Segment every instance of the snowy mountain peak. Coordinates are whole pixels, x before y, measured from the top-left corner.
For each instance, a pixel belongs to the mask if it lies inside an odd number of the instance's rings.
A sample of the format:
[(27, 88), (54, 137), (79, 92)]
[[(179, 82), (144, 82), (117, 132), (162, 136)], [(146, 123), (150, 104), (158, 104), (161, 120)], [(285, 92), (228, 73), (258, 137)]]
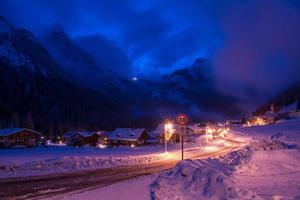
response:
[[(62, 43), (67, 43), (69, 46), (71, 42), (70, 43), (71, 38), (70, 37), (65, 31), (62, 25), (60, 24), (55, 24), (46, 29), (43, 35), (44, 38), (47, 38), (55, 42)], [(59, 45), (58, 43), (57, 45)]]

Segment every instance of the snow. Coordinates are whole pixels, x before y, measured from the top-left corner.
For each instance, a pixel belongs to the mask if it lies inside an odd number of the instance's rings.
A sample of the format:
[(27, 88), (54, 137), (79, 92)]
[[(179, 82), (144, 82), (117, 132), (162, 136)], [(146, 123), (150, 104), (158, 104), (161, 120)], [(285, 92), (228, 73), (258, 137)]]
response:
[(205, 130), (205, 127), (201, 127), (194, 125), (189, 125), (188, 128), (195, 132), (199, 133)]
[[(31, 176), (42, 175), (57, 173), (68, 173), (77, 171), (88, 170), (126, 165), (145, 164), (158, 161), (173, 160), (181, 160), (181, 148), (180, 144), (168, 144), (168, 154), (164, 153), (164, 145), (133, 147), (108, 147), (104, 148), (92, 147), (82, 147), (76, 148), (68, 146), (57, 146), (41, 147), (29, 149), (0, 149), (0, 178)], [(193, 156), (197, 154), (214, 151), (227, 145), (227, 143), (223, 141), (216, 141), (210, 144), (215, 149), (210, 149), (206, 148), (206, 142), (202, 135), (199, 138), (189, 143), (185, 143), (185, 156)]]
[[(128, 165), (151, 162), (159, 160), (166, 159), (163, 155), (164, 150), (163, 146), (149, 147), (142, 147), (132, 148), (130, 147), (102, 148), (85, 147), (75, 148), (67, 146), (57, 146), (53, 147), (41, 147), (30, 149), (0, 149), (0, 177), (3, 178), (25, 176), (30, 176), (57, 173), (72, 172), (80, 170), (87, 170), (124, 165)], [(169, 148), (174, 150), (175, 146)]]
[[(50, 199), (125, 199), (141, 199), (164, 200), (171, 199), (175, 200), (196, 199), (206, 199), (210, 200), (221, 199), (241, 200), (248, 199), (300, 199), (300, 118), (296, 119), (281, 121), (277, 123), (263, 126), (242, 128), (243, 127), (236, 127), (226, 136), (237, 141), (242, 141), (249, 145), (240, 149), (218, 157), (202, 159), (187, 159), (178, 163), (175, 168), (156, 175), (145, 176), (121, 182), (101, 188), (90, 188), (89, 190), (79, 191), (75, 193), (66, 194)], [(96, 148), (81, 148), (60, 147), (65, 148), (63, 152), (56, 147), (52, 149), (65, 156), (58, 156), (64, 164), (63, 167), (68, 171), (74, 168), (80, 169), (127, 164), (146, 163), (161, 159), (178, 159), (179, 155), (177, 152), (178, 146), (174, 145), (169, 146), (170, 152), (168, 157), (164, 153), (158, 154), (156, 152), (163, 152), (163, 146), (154, 146), (135, 148), (122, 147), (101, 150)], [(202, 146), (207, 138), (199, 137), (189, 144), (191, 147), (185, 150), (186, 155), (196, 150), (200, 152), (210, 152), (216, 150), (218, 147), (231, 144), (220, 140), (215, 141), (209, 146)], [(50, 165), (49, 170), (55, 169), (60, 163), (57, 159), (50, 155), (46, 163)], [(5, 160), (3, 154), (0, 154), (0, 160)], [(78, 150), (77, 155), (74, 154), (74, 150)], [(13, 150), (3, 150), (9, 153)], [(22, 155), (16, 155), (13, 153), (16, 157), (22, 157)], [(27, 163), (25, 166), (34, 166)], [(34, 162), (31, 157), (29, 162)], [(32, 174), (32, 168), (28, 171)], [(67, 149), (70, 148), (69, 155)], [(48, 155), (44, 153), (42, 156)], [(39, 156), (34, 156), (35, 159)], [(202, 147), (199, 148), (200, 143)], [(41, 159), (42, 162), (46, 160)]]
[(157, 174), (153, 174), (151, 175), (143, 176), (129, 180), (119, 182), (115, 184), (100, 188), (92, 189), (85, 191), (79, 191), (75, 193), (70, 193), (46, 199), (48, 200), (83, 200), (87, 199), (92, 200), (97, 200), (101, 199), (110, 200), (143, 200), (150, 199), (150, 191), (149, 191), (151, 184), (157, 176)]
[(114, 130), (114, 131), (109, 134), (108, 135), (108, 139), (113, 140), (121, 140), (134, 141), (138, 140), (138, 139), (145, 130), (144, 128), (130, 129), (132, 128), (118, 128)]
[(238, 167), (233, 178), (234, 186), (239, 194), (242, 196), (250, 191), (252, 194), (256, 194), (260, 197), (264, 199), (300, 199), (300, 159), (299, 150), (276, 150), (274, 151), (259, 151), (254, 153), (250, 160), (246, 165), (242, 165)]
[(251, 154), (251, 149), (247, 147), (237, 152), (233, 152), (220, 158), (211, 159), (211, 158), (200, 160), (186, 160), (180, 163), (171, 171), (160, 176), (154, 181), (152, 191), (153, 195), (153, 199), (165, 200), (166, 199), (182, 200), (189, 199), (225, 199), (230, 197), (233, 195), (233, 191), (231, 187), (232, 183), (230, 176), (233, 172), (235, 166), (239, 164)]
[(294, 118), (296, 119), (287, 120), (283, 120), (277, 123), (263, 126), (257, 126), (242, 128), (235, 128), (234, 130), (248, 135), (255, 139), (262, 139), (274, 137), (271, 139), (279, 139), (284, 142), (289, 143), (296, 143), (300, 144), (300, 118)]
[[(57, 146), (41, 147), (29, 149), (28, 148), (22, 149), (0, 149), (0, 178), (41, 175), (46, 174), (72, 172), (82, 170), (91, 170), (101, 168), (118, 166), (123, 165), (131, 165), (171, 159), (180, 159), (180, 144), (169, 144), (168, 147), (169, 154), (166, 156), (163, 145), (134, 147), (135, 148), (127, 147), (108, 147), (104, 148), (92, 147), (82, 147), (76, 148), (68, 146)], [(203, 146), (201, 139), (197, 143), (190, 143), (189, 146), (186, 150), (187, 155), (207, 150), (199, 148), (199, 146)], [(221, 146), (223, 144), (215, 144)]]
[[(180, 163), (173, 169), (161, 175), (155, 180), (151, 189), (153, 195), (153, 199), (163, 200), (172, 199), (176, 200), (193, 199), (277, 199), (300, 199), (300, 126), (300, 119), (294, 119), (264, 126), (245, 128), (235, 128), (234, 133), (241, 133), (253, 137), (250, 145), (242, 149), (214, 159), (194, 160), (186, 160)], [(236, 138), (240, 140), (243, 138)]]
[(251, 158), (246, 164), (238, 166), (236, 171), (233, 177), (234, 185), (240, 197), (246, 194), (255, 194), (263, 199), (300, 199), (300, 130), (300, 119), (292, 119), (269, 125), (257, 127), (253, 127), (242, 129), (243, 132), (254, 137), (254, 138), (264, 142), (269, 141), (278, 141), (272, 143), (277, 143), (277, 147), (280, 142), (287, 145), (286, 147), (282, 146), (281, 148), (276, 148), (270, 151), (265, 151), (261, 150), (255, 151)]
[(64, 136), (66, 138), (71, 137), (77, 134), (83, 137), (89, 137), (95, 134), (100, 135), (104, 133), (103, 131), (99, 131), (95, 132), (91, 131), (71, 131), (67, 132)]
[(30, 131), (38, 134), (41, 135), (41, 133), (28, 129), (24, 128), (8, 128), (4, 129), (1, 129), (0, 132), (0, 136), (6, 136), (11, 135), (24, 130), (28, 130)]

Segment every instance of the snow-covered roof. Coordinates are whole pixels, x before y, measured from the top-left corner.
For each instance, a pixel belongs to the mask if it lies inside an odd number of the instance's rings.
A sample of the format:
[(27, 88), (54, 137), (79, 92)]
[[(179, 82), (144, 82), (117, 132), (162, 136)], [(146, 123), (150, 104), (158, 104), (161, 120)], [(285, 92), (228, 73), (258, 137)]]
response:
[(145, 130), (145, 128), (139, 128), (135, 129), (127, 128), (118, 128), (109, 134), (108, 135), (108, 139), (113, 140), (118, 140), (135, 141), (139, 139), (139, 138)]
[(193, 131), (198, 132), (199, 131), (203, 131), (204, 129), (205, 128), (194, 125), (190, 125), (187, 127)]
[(22, 131), (26, 130), (37, 134), (39, 135), (43, 135), (42, 134), (36, 131), (30, 129), (24, 128), (7, 128), (5, 129), (1, 129), (0, 132), (0, 136), (8, 136), (19, 132)]
[(89, 137), (95, 134), (99, 135), (99, 137), (102, 133), (103, 135), (103, 131), (96, 131), (98, 132), (92, 131), (70, 131), (65, 134), (64, 135), (65, 138), (71, 137), (77, 134), (83, 137)]
[[(160, 135), (164, 134), (165, 130), (164, 124), (159, 124), (156, 129), (155, 129), (148, 134), (153, 138), (155, 138)], [(180, 126), (176, 124), (174, 124), (175, 133), (176, 132), (180, 132)]]
[(298, 102), (298, 101), (295, 102), (287, 106), (281, 108), (279, 112), (282, 113), (291, 112), (292, 111), (296, 111), (297, 110)]

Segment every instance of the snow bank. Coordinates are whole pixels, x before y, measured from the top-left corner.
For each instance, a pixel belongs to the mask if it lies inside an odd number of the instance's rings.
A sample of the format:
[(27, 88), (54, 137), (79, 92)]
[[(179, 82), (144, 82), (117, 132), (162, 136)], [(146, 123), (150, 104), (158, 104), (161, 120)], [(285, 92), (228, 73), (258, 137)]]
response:
[(262, 151), (260, 150), (255, 152), (251, 157), (250, 161), (248, 161), (246, 165), (242, 165), (238, 166), (236, 171), (233, 177), (234, 187), (237, 194), (237, 199), (243, 199), (244, 195), (246, 194), (250, 195), (250, 190), (252, 194), (256, 194), (260, 197), (264, 199), (278, 199), (282, 200), (291, 199), (300, 199), (300, 181), (300, 155), (298, 150), (294, 149), (282, 149), (284, 150)]
[[(282, 200), (293, 199), (300, 199), (300, 151), (300, 119), (293, 119), (279, 122), (270, 125), (258, 127), (253, 127), (241, 129), (241, 131), (247, 134), (259, 139), (259, 140), (253, 143), (253, 146), (256, 150), (249, 161), (245, 164), (239, 165), (236, 170), (233, 177), (234, 187), (237, 194), (236, 199), (247, 199), (246, 196), (250, 199), (278, 199)], [(255, 198), (251, 198), (251, 194), (255, 196)]]
[(156, 154), (156, 156), (151, 155), (147, 156), (138, 156), (116, 157), (110, 156), (106, 157), (100, 156), (65, 156), (42, 160), (31, 161), (19, 164), (0, 164), (0, 177), (3, 178), (29, 176), (43, 175), (47, 174), (73, 172), (83, 170), (87, 170), (118, 166), (127, 165), (139, 164), (143, 163), (143, 164), (157, 161), (163, 159), (175, 159), (171, 156), (167, 157), (161, 154)]
[(230, 198), (235, 195), (235, 190), (231, 187), (232, 183), (230, 176), (233, 172), (236, 166), (249, 158), (252, 153), (253, 149), (249, 147), (245, 147), (245, 148), (215, 159), (193, 160), (186, 160), (181, 162), (172, 170), (162, 175), (155, 180), (152, 185), (152, 195), (153, 199), (163, 200), (168, 199), (180, 200), (189, 199), (213, 199), (211, 200)]
[[(153, 199), (162, 200), (172, 199), (176, 200), (195, 199), (206, 199), (210, 200), (227, 199), (262, 199), (254, 192), (240, 187), (236, 187), (234, 177), (238, 168), (240, 173), (242, 170), (239, 166), (248, 166), (247, 164), (251, 159), (252, 156), (258, 152), (268, 152), (264, 154), (273, 154), (270, 152), (285, 151), (289, 149), (288, 145), (280, 141), (269, 138), (264, 140), (254, 141), (248, 146), (220, 157), (212, 159), (211, 158), (202, 160), (185, 160), (181, 162), (172, 170), (159, 176), (153, 183), (151, 189)], [(284, 161), (287, 159), (282, 158), (278, 160)]]
[[(171, 144), (168, 146), (169, 154), (164, 154), (164, 146), (159, 145), (153, 146), (135, 147), (137, 148), (126, 147), (104, 148), (105, 149), (88, 147), (76, 148), (65, 146), (58, 146), (45, 148), (43, 147), (28, 149), (0, 149), (0, 178), (4, 178), (28, 176), (44, 175), (48, 174), (73, 172), (83, 170), (89, 170), (126, 165), (146, 164), (152, 162), (167, 160), (180, 160), (181, 153), (180, 144)], [(186, 156), (192, 156), (195, 154), (199, 154), (206, 151), (204, 144), (201, 140), (191, 143), (189, 143), (185, 153)], [(225, 144), (213, 143), (211, 144), (220, 147)]]

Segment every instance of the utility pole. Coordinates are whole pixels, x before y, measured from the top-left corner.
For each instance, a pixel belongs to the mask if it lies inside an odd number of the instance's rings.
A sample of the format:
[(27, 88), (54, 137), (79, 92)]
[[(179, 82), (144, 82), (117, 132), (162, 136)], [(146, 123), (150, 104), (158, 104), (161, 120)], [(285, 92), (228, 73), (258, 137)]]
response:
[(181, 150), (182, 152), (181, 151), (182, 157), (182, 161), (184, 158), (184, 138), (185, 128), (183, 125), (181, 133)]
[(166, 131), (164, 135), (165, 136), (164, 140), (165, 138), (165, 152), (167, 152), (167, 142)]

